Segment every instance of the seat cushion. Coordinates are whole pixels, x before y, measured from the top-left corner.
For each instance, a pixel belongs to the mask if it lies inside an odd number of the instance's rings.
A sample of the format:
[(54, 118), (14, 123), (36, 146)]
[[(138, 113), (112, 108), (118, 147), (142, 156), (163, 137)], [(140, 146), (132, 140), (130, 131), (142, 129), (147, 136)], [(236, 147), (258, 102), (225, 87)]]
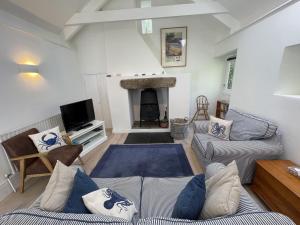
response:
[(268, 120), (249, 114), (237, 111), (238, 110), (230, 109), (227, 113), (225, 119), (228, 120), (232, 120), (233, 122), (231, 129), (230, 138), (230, 140), (237, 141), (256, 140), (269, 138), (273, 136), (276, 132), (278, 127), (272, 122)]
[(68, 166), (72, 164), (78, 156), (79, 156), (83, 149), (81, 145), (67, 145), (60, 147), (53, 150), (49, 152), (47, 156), (52, 165), (55, 165), (57, 160)]
[[(53, 167), (55, 167), (57, 160), (63, 163), (64, 165), (69, 166), (73, 163), (80, 154), (82, 151), (82, 146), (80, 145), (67, 145), (60, 147), (51, 151), (47, 154), (47, 157)], [(49, 171), (44, 164), (39, 158), (36, 158), (26, 169), (26, 173), (27, 175), (34, 174), (45, 173), (49, 173)]]
[(141, 218), (156, 217), (171, 217), (175, 204), (180, 193), (185, 187), (188, 182), (193, 178), (191, 175), (190, 177), (174, 178), (144, 178), (143, 185), (141, 205)]

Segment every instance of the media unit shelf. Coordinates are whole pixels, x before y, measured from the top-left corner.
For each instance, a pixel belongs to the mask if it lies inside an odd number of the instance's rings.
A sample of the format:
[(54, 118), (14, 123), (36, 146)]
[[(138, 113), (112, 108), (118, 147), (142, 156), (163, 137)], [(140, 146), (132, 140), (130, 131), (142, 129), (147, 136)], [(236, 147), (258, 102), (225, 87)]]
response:
[(91, 122), (89, 122), (93, 125), (86, 128), (82, 129), (78, 131), (73, 131), (67, 134), (72, 144), (80, 144), (83, 146), (83, 150), (80, 156), (82, 156), (86, 154), (107, 140), (104, 121), (101, 121), (95, 120)]

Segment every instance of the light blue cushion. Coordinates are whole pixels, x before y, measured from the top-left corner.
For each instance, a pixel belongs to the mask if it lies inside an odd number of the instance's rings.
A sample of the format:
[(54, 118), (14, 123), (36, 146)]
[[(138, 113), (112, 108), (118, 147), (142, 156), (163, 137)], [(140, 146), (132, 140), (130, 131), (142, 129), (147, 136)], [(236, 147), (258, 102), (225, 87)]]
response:
[(78, 169), (74, 178), (73, 188), (65, 206), (63, 212), (66, 213), (88, 214), (90, 214), (90, 211), (86, 208), (82, 199), (82, 195), (83, 196), (91, 192), (98, 190), (98, 187), (94, 181), (88, 176), (86, 174), (82, 172)]
[(196, 176), (192, 178), (181, 192), (178, 197), (172, 213), (172, 218), (186, 219), (191, 220), (196, 220), (198, 219), (204, 205), (205, 199), (206, 190), (205, 181), (205, 176), (206, 175), (202, 174), (200, 175), (196, 175)]
[(269, 138), (273, 136), (276, 132), (278, 127), (272, 122), (256, 116), (238, 111), (233, 109), (230, 109), (227, 113), (225, 119), (228, 120), (232, 120), (233, 122), (231, 129), (230, 136), (230, 140), (234, 141), (238, 141), (257, 140)]

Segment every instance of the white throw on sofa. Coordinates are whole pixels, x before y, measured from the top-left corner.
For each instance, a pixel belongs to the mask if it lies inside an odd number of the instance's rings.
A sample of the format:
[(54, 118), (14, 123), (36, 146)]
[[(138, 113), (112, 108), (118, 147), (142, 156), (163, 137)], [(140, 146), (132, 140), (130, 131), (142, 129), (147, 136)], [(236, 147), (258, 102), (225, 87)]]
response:
[(255, 168), (255, 161), (261, 159), (277, 159), (283, 154), (283, 146), (281, 142), (281, 138), (277, 127), (274, 123), (259, 117), (232, 109), (230, 109), (226, 115), (225, 120), (232, 120), (233, 122), (230, 134), (230, 140), (224, 140), (208, 134), (208, 129), (209, 121), (195, 121), (193, 125), (194, 127), (194, 136), (192, 142), (192, 148), (204, 166), (206, 166), (213, 162), (218, 162), (226, 165), (234, 160), (236, 161), (239, 171), (242, 185), (243, 184), (251, 183)]

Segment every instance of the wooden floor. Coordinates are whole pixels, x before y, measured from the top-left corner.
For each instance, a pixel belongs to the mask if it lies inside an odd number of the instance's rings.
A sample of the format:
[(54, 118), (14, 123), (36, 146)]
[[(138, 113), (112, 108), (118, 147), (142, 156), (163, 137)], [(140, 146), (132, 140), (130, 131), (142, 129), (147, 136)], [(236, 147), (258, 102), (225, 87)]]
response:
[[(50, 177), (44, 177), (42, 178), (32, 178), (26, 181), (25, 187), (25, 191), (23, 194), (19, 193), (14, 193), (10, 194), (7, 198), (0, 202), (0, 214), (10, 211), (14, 209), (24, 208), (28, 208), (40, 195), (43, 191)], [(105, 152), (110, 144), (123, 144), (126, 139), (127, 134), (112, 134), (110, 130), (107, 131), (108, 136), (108, 140), (104, 143), (83, 157), (84, 164), (84, 168), (86, 173), (90, 174), (93, 169), (96, 165), (99, 160)], [(185, 149), (187, 157), (193, 170), (194, 174), (202, 173), (202, 169), (200, 164), (191, 148), (191, 143), (193, 132), (190, 130), (188, 138), (182, 141), (176, 141), (176, 143), (181, 143)]]

